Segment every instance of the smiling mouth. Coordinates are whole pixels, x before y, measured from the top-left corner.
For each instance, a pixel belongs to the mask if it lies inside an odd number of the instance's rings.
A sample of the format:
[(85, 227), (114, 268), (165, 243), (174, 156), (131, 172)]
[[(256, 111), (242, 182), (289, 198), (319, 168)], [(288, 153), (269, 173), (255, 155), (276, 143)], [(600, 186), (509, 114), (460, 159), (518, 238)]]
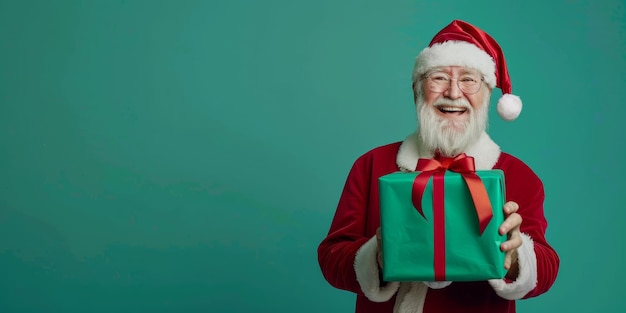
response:
[(466, 112), (467, 110), (466, 108), (453, 106), (440, 106), (436, 108), (441, 112), (445, 114), (462, 114)]

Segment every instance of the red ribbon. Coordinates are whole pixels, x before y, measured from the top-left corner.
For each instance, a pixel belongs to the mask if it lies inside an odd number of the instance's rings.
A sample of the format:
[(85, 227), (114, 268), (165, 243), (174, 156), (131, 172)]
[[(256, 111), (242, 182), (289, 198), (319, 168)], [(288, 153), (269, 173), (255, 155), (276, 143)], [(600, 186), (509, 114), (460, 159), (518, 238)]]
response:
[(422, 208), (422, 197), (427, 184), (431, 176), (433, 177), (433, 213), (434, 235), (434, 260), (435, 280), (440, 281), (445, 280), (445, 222), (444, 199), (444, 175), (446, 170), (448, 170), (459, 173), (464, 179), (471, 195), (478, 218), (480, 235), (482, 234), (493, 216), (491, 204), (486, 190), (482, 181), (475, 172), (474, 158), (463, 154), (453, 158), (419, 159), (417, 164), (416, 171), (422, 172), (416, 176), (413, 183), (412, 198), (413, 204), (417, 211), (425, 218)]

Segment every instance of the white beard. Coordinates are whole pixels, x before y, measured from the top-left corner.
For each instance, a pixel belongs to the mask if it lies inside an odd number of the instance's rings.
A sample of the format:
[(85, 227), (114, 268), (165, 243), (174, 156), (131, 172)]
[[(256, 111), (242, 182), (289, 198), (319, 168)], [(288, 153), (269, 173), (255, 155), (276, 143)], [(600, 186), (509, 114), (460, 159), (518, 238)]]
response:
[[(444, 156), (453, 157), (463, 152), (478, 139), (487, 126), (488, 111), (489, 103), (489, 95), (485, 96), (484, 102), (476, 111), (467, 100), (463, 98), (452, 100), (445, 98), (438, 98), (433, 105), (425, 105), (423, 98), (420, 94), (416, 101), (418, 113), (420, 139), (423, 146), (431, 152), (437, 151)], [(470, 115), (468, 119), (461, 121), (450, 120), (437, 114), (434, 110), (438, 109), (432, 106), (444, 105), (445, 104), (467, 109), (466, 114)]]

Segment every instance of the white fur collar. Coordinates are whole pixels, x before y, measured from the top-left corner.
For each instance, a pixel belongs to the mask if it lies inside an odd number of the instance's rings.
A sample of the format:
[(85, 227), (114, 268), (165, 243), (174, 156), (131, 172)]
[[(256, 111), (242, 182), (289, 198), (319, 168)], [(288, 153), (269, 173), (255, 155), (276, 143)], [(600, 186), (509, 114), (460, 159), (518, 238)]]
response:
[[(469, 156), (474, 157), (475, 165), (477, 170), (488, 170), (493, 168), (497, 161), (501, 152), (500, 148), (489, 136), (486, 132), (483, 132), (477, 141), (464, 152)], [(433, 158), (433, 153), (423, 148), (418, 140), (419, 135), (416, 131), (406, 137), (400, 147), (397, 157), (397, 166), (403, 171), (414, 171), (419, 158)]]

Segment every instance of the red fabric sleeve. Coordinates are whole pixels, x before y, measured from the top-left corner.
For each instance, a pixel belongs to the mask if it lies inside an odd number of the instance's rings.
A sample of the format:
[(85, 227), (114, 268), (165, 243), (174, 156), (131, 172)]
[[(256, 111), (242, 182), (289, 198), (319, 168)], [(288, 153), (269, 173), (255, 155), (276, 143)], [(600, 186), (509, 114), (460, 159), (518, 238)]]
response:
[(328, 235), (320, 244), (318, 248), (318, 260), (325, 279), (333, 286), (337, 288), (354, 292), (363, 295), (356, 278), (354, 267), (354, 261), (357, 250), (372, 236), (365, 236), (368, 201), (370, 192), (371, 168), (366, 156), (361, 156), (354, 164), (346, 180)]

